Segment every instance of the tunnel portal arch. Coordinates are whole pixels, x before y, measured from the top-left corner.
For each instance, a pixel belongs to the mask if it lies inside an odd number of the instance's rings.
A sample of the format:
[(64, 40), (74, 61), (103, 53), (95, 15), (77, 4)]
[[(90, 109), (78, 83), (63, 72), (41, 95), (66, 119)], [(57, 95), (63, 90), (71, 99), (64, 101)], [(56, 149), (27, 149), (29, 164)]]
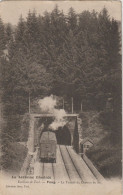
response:
[[(78, 122), (80, 123), (77, 117), (79, 116), (76, 114), (67, 114), (67, 116), (65, 116), (67, 120), (67, 123), (63, 128), (57, 130), (56, 134), (58, 142), (58, 144), (65, 145), (69, 145), (73, 146), (74, 149), (77, 143), (77, 147), (78, 149), (79, 139), (80, 129), (74, 127), (76, 126), (75, 123), (78, 124)], [(38, 147), (41, 133), (45, 129), (47, 129), (45, 125), (46, 124), (47, 126), (47, 122), (48, 122), (48, 124), (54, 119), (54, 115), (52, 114), (31, 114), (30, 117), (30, 130), (29, 134), (31, 134), (31, 136), (29, 136), (29, 139), (28, 144), (31, 145), (30, 151), (35, 151), (35, 148)], [(45, 118), (49, 118), (48, 121), (47, 121), (46, 120), (48, 119)]]

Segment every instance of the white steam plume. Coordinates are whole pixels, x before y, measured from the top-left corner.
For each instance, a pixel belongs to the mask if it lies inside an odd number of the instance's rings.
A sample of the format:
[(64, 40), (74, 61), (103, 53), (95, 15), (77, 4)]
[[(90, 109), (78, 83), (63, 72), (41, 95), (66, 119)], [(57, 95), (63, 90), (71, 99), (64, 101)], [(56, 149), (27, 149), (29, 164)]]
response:
[(66, 113), (64, 109), (59, 109), (61, 110), (55, 109), (54, 110), (54, 114), (55, 120), (49, 125), (49, 129), (50, 128), (54, 130), (57, 130), (59, 126), (60, 127), (63, 127), (67, 122), (64, 117), (66, 116)]
[(52, 97), (54, 96), (52, 94), (51, 96), (43, 98), (44, 99), (39, 100), (39, 105), (41, 109), (42, 112), (44, 113), (48, 113), (53, 114), (53, 115), (55, 118), (53, 122), (49, 125), (49, 128), (53, 130), (57, 130), (59, 127), (63, 127), (67, 122), (64, 117), (66, 116), (66, 113), (64, 109), (56, 109), (55, 107), (57, 106), (57, 102), (56, 98)]
[(39, 100), (39, 102), (38, 102), (42, 112), (47, 113), (52, 113), (53, 115), (56, 104), (56, 99), (53, 98), (53, 95), (52, 95), (48, 97), (46, 97), (44, 98)]

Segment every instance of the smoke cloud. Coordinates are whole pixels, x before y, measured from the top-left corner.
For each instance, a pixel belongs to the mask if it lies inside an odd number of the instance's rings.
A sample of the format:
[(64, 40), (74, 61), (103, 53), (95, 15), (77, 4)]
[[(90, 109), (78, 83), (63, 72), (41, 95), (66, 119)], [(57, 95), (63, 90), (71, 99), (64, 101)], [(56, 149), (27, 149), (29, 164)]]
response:
[(53, 97), (55, 96), (52, 95), (51, 96), (43, 98), (44, 99), (39, 100), (39, 102), (38, 102), (42, 112), (44, 113), (48, 113), (53, 114), (54, 118), (55, 118), (53, 122), (49, 125), (49, 128), (53, 130), (57, 130), (59, 127), (63, 127), (67, 122), (64, 117), (67, 115), (67, 114), (64, 109), (58, 109), (56, 108), (57, 104), (57, 99)]
[(54, 99), (52, 94), (51, 96), (47, 97), (44, 98), (39, 100), (39, 102), (38, 102), (42, 112), (45, 113), (49, 113), (53, 114), (54, 112), (55, 107), (57, 104), (57, 102), (55, 98)]
[(57, 110), (59, 109), (54, 109), (54, 113), (55, 119), (53, 122), (53, 123), (50, 124), (49, 127), (50, 128), (54, 130), (56, 130), (60, 127), (63, 127), (67, 122), (64, 118), (66, 114), (65, 110), (63, 109)]

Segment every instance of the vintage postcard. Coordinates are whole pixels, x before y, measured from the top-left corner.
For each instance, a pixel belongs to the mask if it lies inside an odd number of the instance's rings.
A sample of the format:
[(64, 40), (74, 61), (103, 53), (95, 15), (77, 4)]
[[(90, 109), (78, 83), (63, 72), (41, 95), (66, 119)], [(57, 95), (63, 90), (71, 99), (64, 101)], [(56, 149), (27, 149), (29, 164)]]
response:
[(121, 181), (122, 175), (122, 106), (122, 77), (121, 58), (122, 54), (121, 37), (121, 8), (122, 6), (120, 1), (1, 1), (0, 6), (0, 113), (0, 195), (15, 195), (19, 194), (44, 195), (48, 194), (57, 195), (65, 194), (70, 195), (122, 195), (122, 185)]

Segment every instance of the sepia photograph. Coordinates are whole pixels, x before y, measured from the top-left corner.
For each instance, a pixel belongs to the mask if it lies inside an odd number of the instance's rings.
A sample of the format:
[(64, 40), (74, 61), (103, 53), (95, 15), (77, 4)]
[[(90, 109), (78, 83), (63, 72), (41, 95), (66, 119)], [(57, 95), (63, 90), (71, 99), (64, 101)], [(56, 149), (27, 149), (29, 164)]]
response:
[(68, 195), (80, 194), (89, 195), (121, 195), (122, 163), (122, 39), (121, 28), (122, 24), (121, 13), (122, 6), (120, 1), (2, 1), (0, 4), (0, 195), (22, 194), (22, 189), (24, 194), (50, 194), (59, 195), (65, 193)]

